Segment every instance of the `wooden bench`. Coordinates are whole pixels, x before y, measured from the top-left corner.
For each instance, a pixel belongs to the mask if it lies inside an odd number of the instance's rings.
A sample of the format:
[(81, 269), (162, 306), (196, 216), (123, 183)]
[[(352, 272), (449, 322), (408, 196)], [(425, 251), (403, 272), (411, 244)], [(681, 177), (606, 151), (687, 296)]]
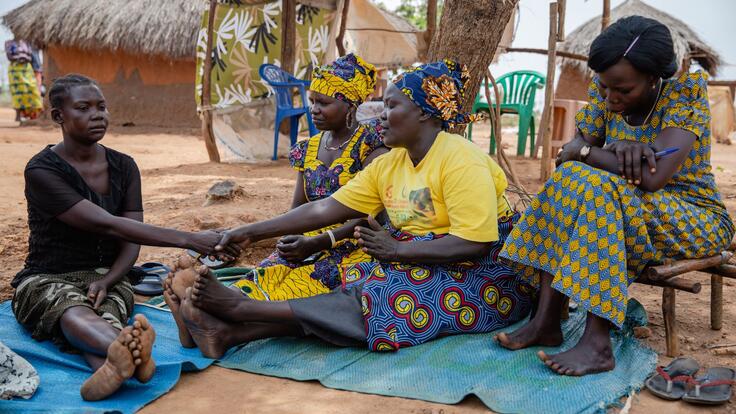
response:
[(692, 259), (666, 262), (661, 265), (648, 267), (635, 282), (663, 288), (662, 301), (662, 310), (664, 322), (666, 341), (666, 356), (675, 357), (679, 355), (678, 327), (676, 317), (676, 291), (680, 290), (697, 294), (701, 289), (701, 283), (680, 277), (688, 272), (700, 271), (711, 274), (711, 310), (710, 314), (711, 324), (711, 329), (719, 331), (722, 327), (723, 303), (723, 277), (736, 279), (736, 265), (728, 263), (736, 249), (736, 241), (734, 241), (728, 249), (719, 255), (700, 259)]

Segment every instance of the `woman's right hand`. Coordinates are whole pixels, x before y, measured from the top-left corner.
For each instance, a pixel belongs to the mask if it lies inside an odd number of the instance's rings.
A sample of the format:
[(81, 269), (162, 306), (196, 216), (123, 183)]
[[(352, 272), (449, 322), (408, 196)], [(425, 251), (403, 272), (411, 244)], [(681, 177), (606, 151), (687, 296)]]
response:
[(239, 255), (242, 250), (253, 242), (247, 231), (248, 226), (243, 226), (220, 232), (221, 237), (214, 247), (214, 250), (218, 253), (222, 253), (235, 256)]
[(555, 166), (557, 167), (563, 163), (569, 161), (575, 161), (579, 160), (580, 156), (580, 149), (588, 143), (584, 139), (580, 137), (576, 137), (571, 141), (562, 146), (561, 150), (557, 155), (555, 161)]

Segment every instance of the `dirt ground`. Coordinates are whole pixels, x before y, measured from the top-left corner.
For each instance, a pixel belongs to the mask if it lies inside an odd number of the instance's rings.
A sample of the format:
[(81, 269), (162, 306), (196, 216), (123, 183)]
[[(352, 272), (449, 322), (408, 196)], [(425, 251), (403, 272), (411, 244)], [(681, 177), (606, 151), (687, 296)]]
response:
[[(136, 127), (128, 128), (112, 127), (102, 144), (134, 156), (142, 172), (145, 222), (188, 230), (195, 230), (232, 226), (272, 217), (287, 210), (291, 201), (295, 174), (284, 160), (253, 165), (208, 163), (203, 142), (190, 131), (153, 130)], [(477, 398), (469, 398), (455, 406), (327, 389), (316, 382), (299, 382), (213, 367), (199, 373), (185, 374), (174, 390), (143, 409), (143, 413), (172, 412), (191, 412), (203, 409), (225, 412), (294, 412), (297, 403), (301, 412), (329, 413), (346, 412), (406, 412), (429, 413), (478, 412), (488, 410)], [(4, 212), (0, 219), (0, 301), (12, 296), (10, 280), (22, 267), (27, 248), (26, 206), (23, 191), (23, 169), (27, 161), (45, 145), (59, 142), (59, 130), (43, 126), (16, 127), (11, 110), (0, 108), (0, 151), (5, 159), (0, 165), (0, 211)], [(710, 279), (705, 274), (693, 274), (704, 285), (700, 294), (678, 293), (678, 318), (682, 353), (697, 358), (704, 367), (720, 365), (736, 366), (736, 355), (717, 355), (713, 345), (736, 345), (736, 305), (734, 301), (734, 281), (725, 280), (723, 330), (709, 330)], [(634, 284), (630, 294), (644, 305), (649, 314), (651, 335), (643, 340), (660, 354), (660, 365), (670, 360), (662, 355), (665, 348), (663, 323), (661, 313), (661, 289)], [(736, 217), (736, 147), (714, 144), (712, 162), (718, 183), (732, 216)], [(207, 190), (215, 181), (231, 178), (244, 188), (244, 194), (239, 200), (203, 207)], [(671, 412), (701, 412), (706, 410), (681, 403), (667, 403), (643, 392), (633, 400), (632, 413), (647, 413), (662, 409)], [(539, 189), (539, 161), (512, 157), (514, 166), (528, 191)], [(139, 261), (161, 261), (169, 263), (181, 253), (180, 249), (143, 247)], [(243, 265), (253, 265), (273, 250), (274, 241), (262, 242), (247, 250), (239, 262)], [(488, 126), (480, 124), (474, 131), (475, 142), (487, 149)], [(707, 411), (736, 413), (735, 399), (731, 403)], [(507, 142), (515, 141), (515, 134), (504, 134)], [(507, 153), (516, 153), (512, 144)]]

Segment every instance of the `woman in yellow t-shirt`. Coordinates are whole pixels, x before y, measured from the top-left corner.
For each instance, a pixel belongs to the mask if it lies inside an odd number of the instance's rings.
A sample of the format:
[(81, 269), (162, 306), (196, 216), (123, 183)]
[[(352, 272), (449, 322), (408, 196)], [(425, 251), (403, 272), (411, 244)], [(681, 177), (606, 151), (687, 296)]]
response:
[[(343, 266), (343, 287), (326, 294), (300, 299), (266, 302), (249, 300), (219, 283), (207, 269), (203, 268), (175, 314), (183, 334), (190, 334), (204, 355), (218, 359), (229, 347), (264, 337), (314, 335), (338, 346), (368, 346), (371, 350), (384, 351), (420, 344), (443, 335), (486, 332), (507, 326), (525, 317), (530, 308), (529, 292), (512, 271), (496, 259), (515, 217), (504, 195), (507, 182), (498, 165), (475, 145), (459, 136), (445, 132), (452, 124), (470, 122), (470, 116), (462, 112), (461, 103), (468, 75), (464, 67), (453, 61), (446, 60), (420, 66), (398, 77), (387, 89), (384, 96), (385, 109), (381, 116), (385, 143), (393, 150), (380, 157), (330, 197), (303, 205), (277, 218), (233, 229), (224, 234), (220, 248), (231, 242), (246, 245), (265, 238), (311, 230), (332, 224), (369, 216), (367, 226), (356, 226), (354, 235), (363, 250), (378, 261)], [(392, 225), (387, 229), (382, 228), (371, 216), (384, 209)]]

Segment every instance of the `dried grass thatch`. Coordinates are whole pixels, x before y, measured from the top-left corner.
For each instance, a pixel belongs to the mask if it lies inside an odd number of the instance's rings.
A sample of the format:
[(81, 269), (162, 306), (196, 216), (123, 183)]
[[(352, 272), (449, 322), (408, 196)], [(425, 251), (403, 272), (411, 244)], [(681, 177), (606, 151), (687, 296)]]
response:
[(102, 49), (121, 50), (131, 53), (163, 56), (173, 60), (193, 60), (195, 56), (195, 47), (202, 14), (207, 6), (207, 2), (199, 0), (33, 0), (11, 11), (3, 17), (3, 23), (17, 36), (42, 47), (49, 44), (78, 47), (84, 50), (98, 50)]
[[(628, 0), (611, 11), (611, 23), (626, 16), (639, 15), (655, 19), (663, 23), (670, 29), (673, 39), (675, 52), (678, 60), (678, 64), (681, 64), (685, 56), (691, 56), (702, 67), (712, 75), (716, 74), (720, 61), (720, 57), (716, 51), (703, 42), (696, 33), (683, 22), (639, 0)], [(587, 56), (592, 42), (601, 31), (601, 18), (599, 16), (588, 21), (568, 35), (565, 42), (560, 46), (561, 50)], [(581, 71), (587, 71), (586, 62), (570, 59), (562, 59), (562, 66), (570, 65)]]

